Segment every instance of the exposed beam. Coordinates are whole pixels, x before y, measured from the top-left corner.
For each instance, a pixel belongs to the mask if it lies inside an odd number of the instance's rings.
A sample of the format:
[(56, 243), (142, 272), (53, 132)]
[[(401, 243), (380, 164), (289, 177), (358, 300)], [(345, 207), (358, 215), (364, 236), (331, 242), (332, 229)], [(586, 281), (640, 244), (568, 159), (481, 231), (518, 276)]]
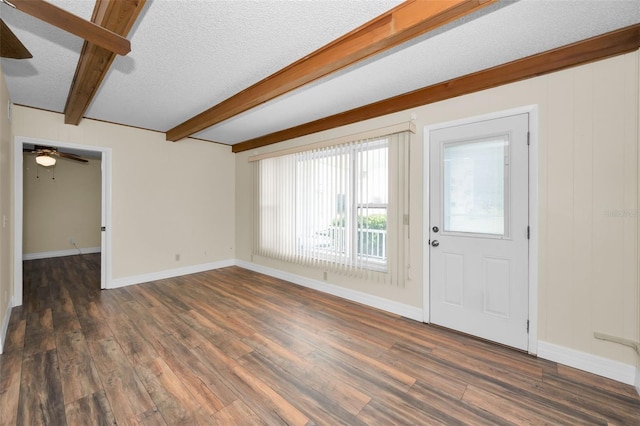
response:
[(232, 145), (232, 151), (237, 153), (329, 129), (413, 108), (475, 92), (537, 76), (602, 59), (634, 51), (640, 48), (640, 23), (625, 28), (531, 56), (420, 89), (304, 124)]
[(9, 3), (21, 11), (32, 16), (82, 38), (92, 43), (121, 55), (125, 55), (130, 52), (130, 41), (120, 35), (68, 12), (54, 5), (42, 0), (9, 0)]
[(169, 130), (166, 134), (166, 140), (176, 141), (203, 130), (329, 74), (398, 45), (495, 2), (496, 0), (441, 0), (431, 1), (409, 0), (349, 33), (341, 37), (237, 94)]
[[(66, 124), (76, 125), (80, 122), (102, 82), (115, 58), (116, 54), (95, 44), (85, 41), (79, 60), (64, 110)], [(97, 0), (92, 17), (92, 21), (109, 30), (126, 37), (136, 20), (144, 5), (147, 0)]]
[(32, 58), (33, 56), (1, 18), (0, 20), (0, 57), (15, 59), (25, 59)]

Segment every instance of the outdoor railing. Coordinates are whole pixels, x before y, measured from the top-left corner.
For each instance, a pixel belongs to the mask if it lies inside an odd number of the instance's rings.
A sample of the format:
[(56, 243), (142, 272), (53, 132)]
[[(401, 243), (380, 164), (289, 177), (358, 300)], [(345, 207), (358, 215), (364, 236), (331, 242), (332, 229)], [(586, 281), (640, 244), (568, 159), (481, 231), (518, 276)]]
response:
[[(357, 249), (357, 255), (362, 257), (378, 259), (382, 260), (386, 259), (386, 243), (387, 231), (384, 229), (374, 229), (358, 228), (356, 245)], [(335, 251), (345, 253), (348, 241), (345, 227), (330, 226), (328, 230), (328, 235), (333, 243), (333, 248)]]

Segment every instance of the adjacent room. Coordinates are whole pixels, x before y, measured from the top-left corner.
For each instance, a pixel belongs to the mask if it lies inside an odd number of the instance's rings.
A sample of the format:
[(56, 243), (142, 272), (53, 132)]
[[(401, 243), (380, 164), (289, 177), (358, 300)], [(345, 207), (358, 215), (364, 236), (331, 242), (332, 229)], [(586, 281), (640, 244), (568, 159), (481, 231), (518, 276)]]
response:
[(640, 424), (640, 3), (636, 0), (315, 0), (311, 1), (181, 0), (0, 0), (0, 425), (172, 424)]

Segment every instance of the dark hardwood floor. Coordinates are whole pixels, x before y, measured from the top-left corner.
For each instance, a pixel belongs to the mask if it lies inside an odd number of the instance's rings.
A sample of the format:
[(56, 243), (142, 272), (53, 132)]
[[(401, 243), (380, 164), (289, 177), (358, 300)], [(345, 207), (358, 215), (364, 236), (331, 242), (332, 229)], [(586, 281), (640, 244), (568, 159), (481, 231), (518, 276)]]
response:
[(25, 262), (24, 306), (12, 312), (5, 351), (0, 357), (0, 421), (1, 425), (179, 424), (226, 425), (269, 424), (346, 424), (351, 425), (430, 424), (640, 424), (640, 399), (633, 387), (424, 324), (389, 314), (235, 267), (107, 291), (99, 291), (99, 255), (78, 256)]

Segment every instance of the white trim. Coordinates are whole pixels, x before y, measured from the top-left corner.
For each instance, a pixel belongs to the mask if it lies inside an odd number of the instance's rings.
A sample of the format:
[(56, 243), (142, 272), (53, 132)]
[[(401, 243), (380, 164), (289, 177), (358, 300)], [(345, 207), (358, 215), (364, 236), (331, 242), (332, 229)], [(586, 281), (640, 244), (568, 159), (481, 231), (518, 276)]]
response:
[(221, 261), (184, 267), (149, 273), (119, 278), (112, 279), (110, 285), (109, 289), (113, 289), (148, 282), (191, 274), (228, 267), (235, 265), (235, 261), (230, 259)]
[(14, 306), (22, 305), (23, 293), (22, 277), (23, 278), (22, 263), (23, 213), (23, 142), (16, 136), (14, 146), (14, 239), (14, 275), (13, 279), (14, 283), (14, 289), (13, 298)]
[(75, 255), (97, 253), (101, 253), (101, 247), (93, 247), (89, 248), (85, 248), (64, 250), (44, 252), (32, 253), (27, 253), (23, 254), (23, 260), (29, 260), (44, 259), (49, 258), (70, 256)]
[[(636, 94), (638, 121), (637, 119), (636, 140), (636, 152), (637, 156), (636, 161), (636, 180), (638, 184), (636, 186), (637, 190), (636, 199), (636, 208), (640, 207), (640, 175), (638, 172), (638, 166), (640, 166), (640, 149), (637, 149), (640, 144), (640, 88), (639, 86)], [(636, 304), (636, 323), (640, 327), (640, 268), (638, 267), (640, 264), (640, 227), (636, 225), (636, 231), (635, 246), (637, 259), (636, 264)], [(636, 369), (635, 388), (640, 396), (640, 328), (638, 328), (637, 331), (636, 340), (638, 344), (636, 347)], [(640, 55), (637, 54), (636, 75), (640, 75)], [(637, 82), (640, 86), (640, 77)]]
[(635, 366), (623, 363), (606, 358), (568, 348), (544, 341), (538, 341), (538, 357), (601, 376), (627, 384), (633, 385), (635, 380), (636, 372)]
[(101, 231), (101, 289), (109, 288), (112, 277), (112, 258), (110, 249), (112, 246), (112, 222), (111, 209), (112, 203), (111, 178), (112, 174), (111, 149), (108, 148), (102, 151), (101, 157), (102, 189), (101, 226), (105, 227), (106, 231)]
[(430, 138), (431, 126), (425, 126), (423, 130), (423, 148), (424, 152), (423, 163), (423, 247), (426, 247), (423, 251), (423, 286), (422, 284), (423, 298), (422, 302), (423, 308), (423, 316), (422, 321), (425, 323), (430, 323), (430, 247), (430, 178)]
[(371, 307), (418, 321), (422, 321), (423, 315), (422, 309), (365, 293), (297, 275), (242, 260), (236, 260), (234, 265), (250, 270), (284, 280), (288, 281), (295, 284), (339, 297)]
[[(528, 353), (535, 355), (538, 350), (538, 242), (539, 235), (538, 230), (539, 219), (538, 210), (539, 199), (538, 194), (538, 163), (539, 113), (538, 105), (531, 105), (522, 107), (440, 123), (425, 126), (423, 132), (424, 147), (423, 198), (423, 226), (424, 232), (423, 239), (425, 246), (430, 237), (429, 226), (429, 154), (430, 132), (435, 130), (522, 114), (529, 114), (530, 145), (529, 150), (529, 224), (530, 228), (529, 251), (529, 292), (528, 296), (529, 304), (529, 326)], [(430, 323), (429, 294), (429, 251), (428, 246), (423, 252), (423, 310), (424, 316), (422, 320), (426, 323)]]
[(2, 328), (0, 331), (0, 354), (2, 354), (4, 349), (4, 345), (6, 342), (6, 337), (8, 329), (9, 322), (12, 310), (13, 304), (13, 296), (8, 302), (5, 312), (2, 324)]
[[(111, 148), (109, 148), (34, 138), (15, 136), (14, 141), (14, 235), (14, 287), (13, 306), (22, 305), (23, 297), (22, 275), (23, 247), (22, 243), (23, 233), (23, 144), (43, 145), (97, 152), (102, 153), (102, 176), (103, 187), (101, 200), (103, 208), (102, 213), (102, 223), (107, 223), (106, 234), (106, 245), (102, 246), (101, 277), (101, 288), (108, 288), (111, 275), (111, 223)], [(102, 281), (106, 278), (107, 282)]]
[(529, 155), (529, 224), (530, 228), (529, 251), (529, 293), (528, 297), (529, 303), (529, 342), (528, 352), (535, 355), (538, 351), (538, 304), (539, 232), (539, 153), (538, 149), (539, 143), (539, 110), (538, 105), (533, 105), (525, 108), (529, 114), (529, 134), (530, 138)]
[(457, 126), (465, 125), (475, 123), (481, 121), (487, 121), (517, 115), (530, 113), (538, 110), (538, 105), (536, 104), (526, 106), (513, 108), (480, 115), (433, 124), (428, 125), (423, 128), (430, 131)]

